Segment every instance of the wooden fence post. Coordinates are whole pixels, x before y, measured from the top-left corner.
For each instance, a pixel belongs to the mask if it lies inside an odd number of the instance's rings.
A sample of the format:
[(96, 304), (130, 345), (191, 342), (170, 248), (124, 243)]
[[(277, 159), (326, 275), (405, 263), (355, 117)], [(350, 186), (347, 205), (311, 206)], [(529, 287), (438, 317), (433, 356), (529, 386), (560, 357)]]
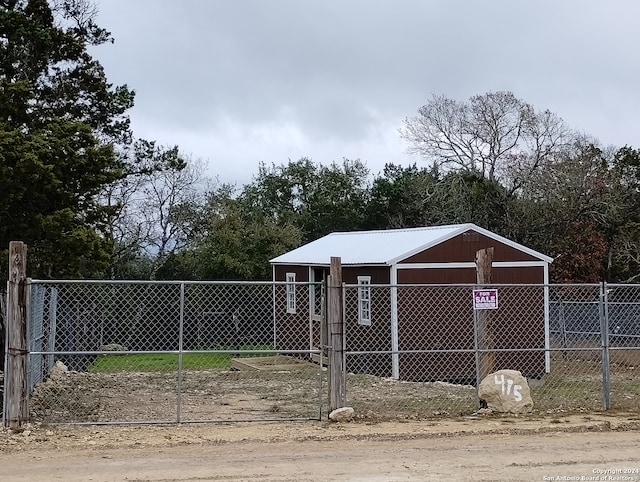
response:
[[(6, 287), (0, 287), (0, 370), (4, 372), (5, 368), (4, 366), (5, 362), (5, 348), (7, 317), (7, 293), (2, 290)], [(0, 396), (3, 394), (0, 392)]]
[(346, 383), (343, 363), (344, 349), (344, 324), (343, 301), (342, 272), (341, 261), (341, 257), (331, 257), (329, 285), (329, 307), (328, 314), (330, 342), (331, 349), (330, 354), (329, 372), (330, 376), (330, 411), (343, 407), (345, 403), (346, 391)]
[(29, 418), (28, 409), (27, 332), (27, 287), (26, 268), (27, 246), (22, 242), (11, 241), (9, 249), (9, 273), (6, 334), (7, 340), (7, 363), (5, 369), (5, 417), (4, 424), (11, 429), (19, 429)]
[[(475, 260), (476, 264), (477, 282), (480, 288), (492, 282), (492, 267), (494, 248), (490, 247), (477, 251)], [(494, 336), (491, 315), (491, 310), (479, 310), (477, 315), (478, 325), (478, 346), (480, 349), (491, 350), (494, 348)], [(488, 375), (494, 371), (495, 363), (495, 353), (489, 351), (481, 353), (479, 357), (479, 369), (480, 379), (478, 383)]]

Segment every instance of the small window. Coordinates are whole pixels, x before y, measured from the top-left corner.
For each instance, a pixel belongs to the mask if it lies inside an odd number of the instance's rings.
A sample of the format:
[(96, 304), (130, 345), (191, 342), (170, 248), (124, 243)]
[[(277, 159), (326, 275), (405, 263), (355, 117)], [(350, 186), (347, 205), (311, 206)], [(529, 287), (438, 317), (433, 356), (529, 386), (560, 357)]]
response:
[(370, 282), (371, 278), (368, 276), (358, 276), (358, 323), (362, 325), (371, 325), (371, 291)]
[(296, 314), (296, 292), (295, 277), (295, 273), (286, 273), (286, 280), (287, 284), (286, 287), (287, 309), (287, 313)]

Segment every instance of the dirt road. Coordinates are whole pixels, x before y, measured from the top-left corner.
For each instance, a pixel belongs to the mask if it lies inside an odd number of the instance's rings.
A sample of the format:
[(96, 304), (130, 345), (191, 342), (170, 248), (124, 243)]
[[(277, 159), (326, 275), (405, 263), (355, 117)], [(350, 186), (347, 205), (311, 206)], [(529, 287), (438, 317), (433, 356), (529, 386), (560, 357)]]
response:
[(551, 419), (475, 418), (452, 421), (366, 424), (362, 423), (333, 424), (313, 422), (305, 423), (265, 423), (221, 425), (46, 428), (41, 426), (22, 433), (0, 432), (0, 481), (17, 481), (230, 481), (388, 481), (461, 480), (484, 481), (522, 480), (640, 480), (640, 422), (637, 415), (575, 416)]

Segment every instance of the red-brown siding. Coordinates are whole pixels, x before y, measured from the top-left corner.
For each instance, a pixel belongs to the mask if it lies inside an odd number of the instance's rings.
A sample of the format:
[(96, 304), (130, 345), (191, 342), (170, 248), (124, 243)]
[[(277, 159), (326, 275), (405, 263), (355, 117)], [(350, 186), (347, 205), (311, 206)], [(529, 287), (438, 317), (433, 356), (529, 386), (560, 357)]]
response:
[(494, 261), (539, 261), (539, 259), (524, 252), (485, 236), (474, 231), (461, 234), (446, 241), (414, 255), (402, 261), (402, 263), (423, 263), (446, 262), (473, 262), (475, 259), (475, 255), (478, 250), (490, 247), (494, 247)]
[(358, 276), (371, 276), (371, 284), (390, 284), (390, 268), (385, 266), (360, 266), (356, 267), (350, 266), (343, 266), (342, 270), (343, 282), (347, 284), (357, 284), (357, 280)]
[[(397, 279), (399, 284), (471, 284), (476, 283), (476, 272), (475, 268), (424, 268), (420, 269), (398, 269)], [(541, 265), (534, 267), (496, 267), (492, 268), (492, 283), (497, 284), (542, 284), (544, 281), (544, 269)]]
[(296, 273), (296, 282), (309, 282), (309, 266), (293, 266), (279, 265), (275, 267), (275, 277), (274, 281), (286, 281), (286, 273)]

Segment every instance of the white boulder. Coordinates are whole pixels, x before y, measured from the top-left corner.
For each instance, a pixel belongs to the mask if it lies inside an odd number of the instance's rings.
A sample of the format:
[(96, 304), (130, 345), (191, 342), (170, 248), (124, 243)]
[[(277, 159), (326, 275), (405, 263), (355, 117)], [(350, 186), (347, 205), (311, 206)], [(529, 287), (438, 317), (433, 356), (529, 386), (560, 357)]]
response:
[(332, 411), (329, 415), (329, 419), (335, 422), (348, 422), (353, 418), (354, 414), (354, 409), (350, 407), (343, 407)]
[(519, 371), (513, 370), (500, 370), (486, 376), (481, 382), (477, 392), (480, 399), (485, 401), (489, 409), (498, 412), (519, 414), (531, 412), (533, 408), (533, 403), (527, 379)]

